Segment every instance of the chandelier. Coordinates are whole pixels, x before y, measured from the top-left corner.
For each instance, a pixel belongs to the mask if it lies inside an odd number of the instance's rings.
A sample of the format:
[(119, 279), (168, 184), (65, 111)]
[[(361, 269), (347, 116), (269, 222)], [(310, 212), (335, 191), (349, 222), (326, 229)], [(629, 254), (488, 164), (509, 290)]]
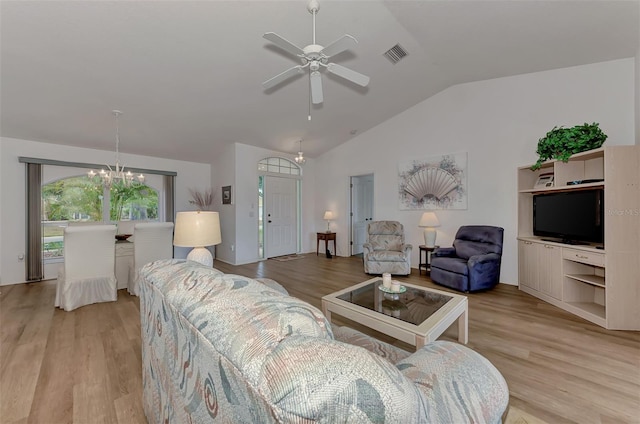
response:
[(301, 147), (301, 141), (303, 140), (299, 140), (299, 147), (298, 156), (294, 158), (295, 162), (300, 165), (302, 165), (306, 162), (306, 158), (304, 158), (303, 153)]
[(111, 166), (107, 165), (108, 171), (101, 169), (98, 174), (91, 169), (88, 173), (88, 177), (92, 179), (98, 178), (105, 187), (110, 188), (115, 183), (119, 181), (126, 187), (130, 186), (135, 180), (140, 183), (144, 183), (145, 177), (142, 173), (136, 176), (130, 171), (125, 171), (125, 167), (119, 163), (119, 124), (118, 119), (122, 112), (118, 110), (113, 110), (112, 113), (114, 115), (116, 124), (116, 158), (115, 169), (111, 168)]

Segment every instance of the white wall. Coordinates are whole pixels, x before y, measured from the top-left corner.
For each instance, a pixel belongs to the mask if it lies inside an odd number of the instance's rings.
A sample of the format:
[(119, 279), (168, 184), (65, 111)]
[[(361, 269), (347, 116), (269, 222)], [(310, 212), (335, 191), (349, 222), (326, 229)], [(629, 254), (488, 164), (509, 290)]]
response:
[[(640, 42), (636, 53), (635, 60), (635, 80), (634, 78), (635, 86), (635, 143), (640, 146)], [(640, 14), (639, 17), (640, 20)]]
[[(3, 160), (3, 156), (2, 141), (0, 137), (0, 240), (4, 239), (5, 234), (2, 229), (3, 209), (2, 199), (4, 198), (3, 181), (7, 180), (3, 176), (2, 168)], [(0, 241), (0, 286), (4, 280), (4, 270), (2, 258), (4, 257), (3, 252), (3, 245)]]
[[(289, 159), (294, 159), (292, 155), (239, 143), (235, 144), (216, 159), (213, 166), (213, 173), (216, 187), (219, 191), (221, 186), (232, 185), (233, 205), (219, 205), (222, 230), (222, 243), (216, 247), (216, 258), (234, 264), (243, 264), (258, 261), (258, 176), (257, 165), (260, 160), (269, 157), (283, 157)], [(303, 168), (301, 187), (301, 223), (302, 241), (301, 252), (308, 252), (315, 241), (315, 224), (313, 218), (315, 207), (313, 191), (315, 183), (314, 161), (309, 158)]]
[[(80, 148), (9, 138), (0, 138), (0, 145), (0, 209), (2, 213), (0, 217), (0, 254), (1, 285), (24, 282), (25, 274), (25, 263), (18, 260), (18, 255), (25, 253), (25, 164), (17, 162), (19, 156), (40, 158), (73, 162), (94, 163), (103, 163), (111, 161), (114, 152)], [(176, 211), (191, 210), (189, 188), (200, 188), (203, 182), (211, 182), (211, 165), (135, 155), (121, 154), (121, 159), (124, 164), (133, 168), (153, 169), (177, 172), (175, 192)], [(187, 251), (176, 249), (176, 257), (186, 257)]]
[(414, 247), (411, 266), (418, 267), (418, 244), (423, 244), (422, 231), (417, 227), (422, 211), (400, 211), (398, 205), (398, 163), (412, 159), (468, 151), (468, 209), (436, 211), (442, 226), (438, 230), (437, 245), (449, 246), (460, 225), (475, 224), (497, 225), (506, 228), (501, 282), (517, 284), (517, 220), (516, 167), (536, 161), (537, 141), (555, 126), (572, 126), (585, 123), (598, 122), (608, 137), (605, 145), (634, 144), (634, 58), (496, 79), (453, 86), (396, 116), (318, 158), (315, 165), (319, 169), (332, 169), (316, 186), (316, 215), (320, 216), (326, 205), (335, 205), (338, 217), (334, 223), (338, 236), (338, 255), (348, 255), (349, 176), (375, 173), (374, 206), (374, 219), (398, 220), (404, 224), (407, 239)]
[[(235, 179), (235, 147), (232, 145), (225, 147), (224, 152), (215, 158), (212, 169), (213, 181), (213, 187), (216, 192), (216, 197), (214, 210), (219, 212), (220, 218), (222, 242), (216, 246), (216, 258), (228, 263), (235, 264), (235, 259), (236, 255), (235, 251), (236, 211), (236, 199), (237, 189)], [(232, 205), (222, 205), (222, 199), (221, 186), (232, 185)]]

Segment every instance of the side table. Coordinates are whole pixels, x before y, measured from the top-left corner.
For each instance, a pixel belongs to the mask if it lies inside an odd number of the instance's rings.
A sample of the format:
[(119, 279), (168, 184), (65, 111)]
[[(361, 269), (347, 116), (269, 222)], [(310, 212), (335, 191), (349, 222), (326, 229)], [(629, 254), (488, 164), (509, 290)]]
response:
[(323, 240), (325, 241), (325, 250), (330, 248), (329, 247), (329, 241), (333, 241), (334, 249), (334, 256), (337, 252), (336, 247), (336, 233), (334, 232), (317, 232), (317, 249), (316, 254), (318, 255), (320, 241)]
[[(420, 276), (423, 267), (427, 276), (430, 272), (431, 253), (440, 246), (428, 247), (425, 245), (419, 245), (419, 272)], [(424, 254), (424, 263), (423, 260), (423, 252)]]

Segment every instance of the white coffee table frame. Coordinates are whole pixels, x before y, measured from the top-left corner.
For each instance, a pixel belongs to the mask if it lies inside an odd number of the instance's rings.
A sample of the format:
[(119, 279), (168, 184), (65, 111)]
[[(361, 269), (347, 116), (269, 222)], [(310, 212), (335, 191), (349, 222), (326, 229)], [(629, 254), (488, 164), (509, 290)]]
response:
[[(322, 310), (326, 318), (331, 322), (331, 314), (334, 313), (349, 319), (414, 346), (418, 349), (427, 343), (435, 340), (440, 336), (456, 321), (458, 326), (458, 341), (464, 344), (468, 343), (468, 300), (466, 296), (410, 284), (402, 283), (405, 287), (452, 297), (449, 301), (419, 325), (415, 325), (370, 309), (337, 298), (344, 294), (373, 283), (381, 278), (374, 278), (322, 297)], [(380, 290), (375, 289), (377, 295), (384, 296)]]

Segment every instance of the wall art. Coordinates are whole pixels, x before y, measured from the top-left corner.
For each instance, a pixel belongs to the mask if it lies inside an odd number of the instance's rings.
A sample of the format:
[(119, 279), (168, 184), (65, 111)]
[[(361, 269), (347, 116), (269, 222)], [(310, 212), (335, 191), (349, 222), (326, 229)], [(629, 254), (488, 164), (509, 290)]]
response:
[(431, 209), (457, 209), (462, 210), (467, 209), (467, 153), (461, 153), (436, 156), (400, 163), (398, 167), (399, 174), (399, 209), (404, 210)]
[(232, 204), (232, 187), (230, 186), (223, 186), (222, 189), (222, 204)]

